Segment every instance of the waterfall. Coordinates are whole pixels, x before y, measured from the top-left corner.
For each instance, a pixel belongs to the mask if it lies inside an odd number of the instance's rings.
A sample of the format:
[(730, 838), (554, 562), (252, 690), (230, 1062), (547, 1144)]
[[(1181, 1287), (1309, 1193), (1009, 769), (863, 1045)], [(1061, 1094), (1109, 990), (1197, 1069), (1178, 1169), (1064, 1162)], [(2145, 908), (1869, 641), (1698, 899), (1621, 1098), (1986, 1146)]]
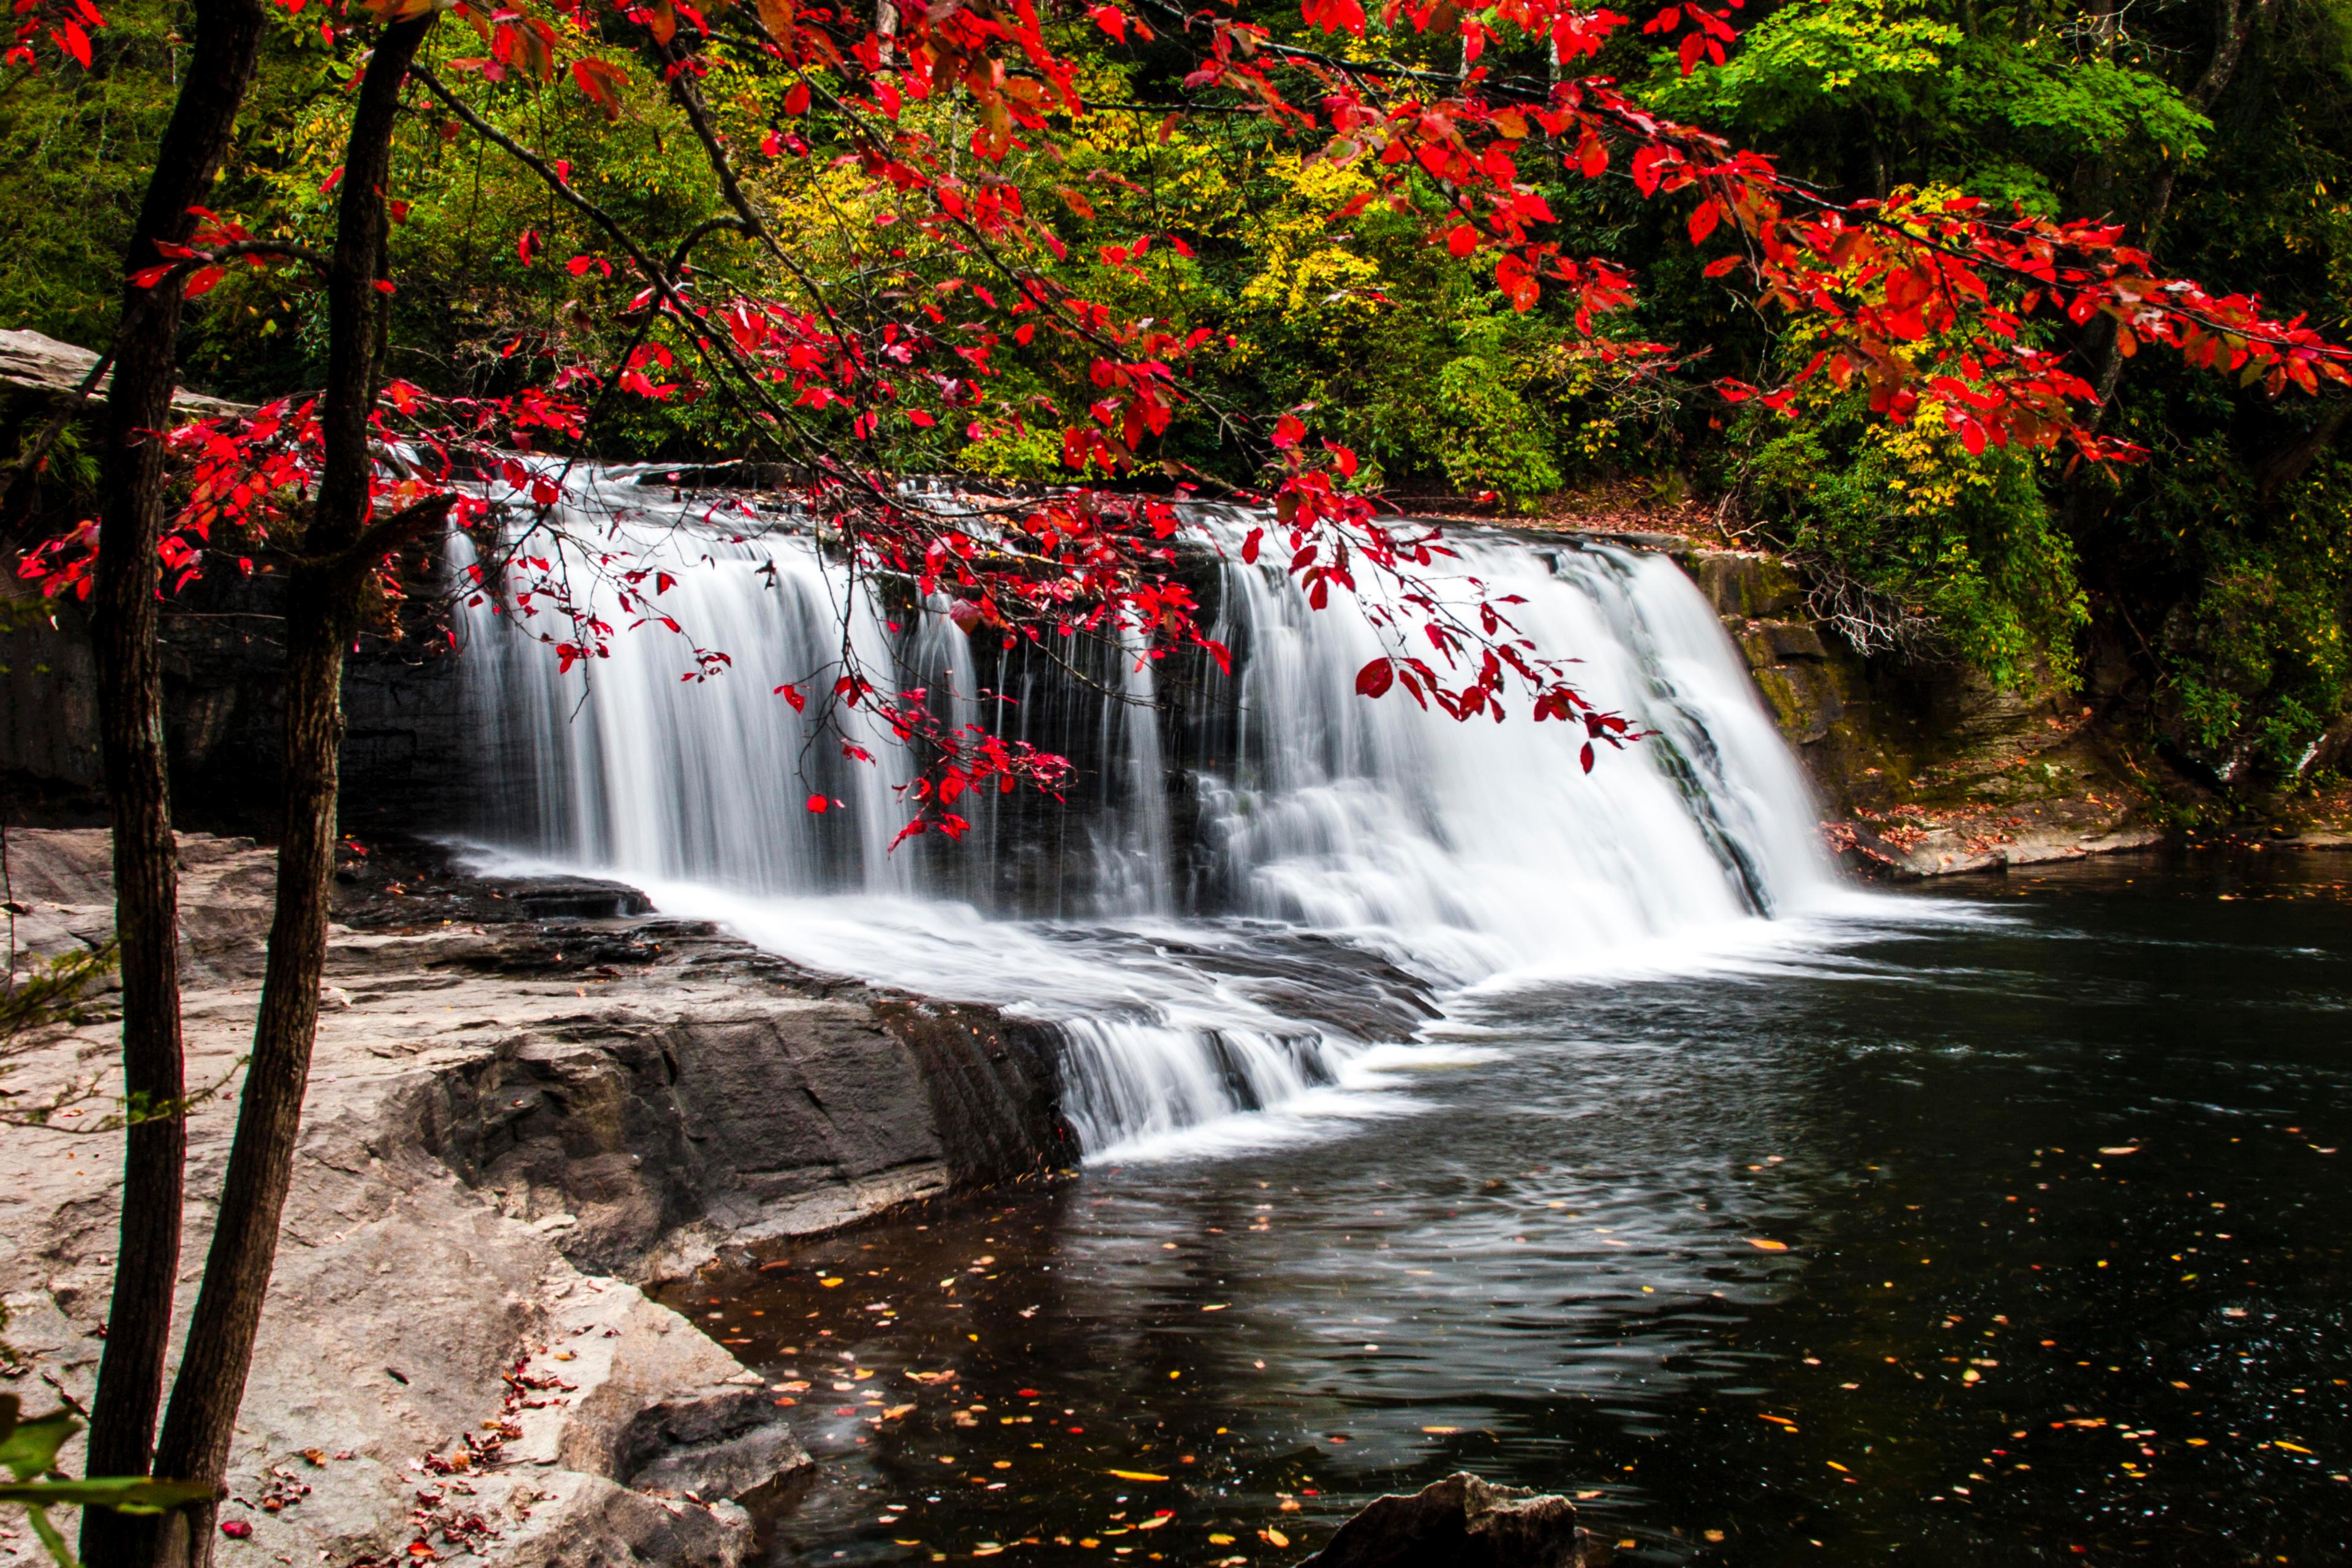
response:
[[(1546, 652), (1576, 656), (1584, 693), (1654, 734), (1580, 771), (1581, 726), (1447, 720), (1396, 691), (1375, 702), (1354, 694), (1353, 673), (1385, 649), (1352, 605), (1315, 612), (1276, 568), (1239, 563), (1245, 513), (1202, 508), (1193, 518), (1229, 548), (1202, 566), (1231, 674), (1199, 657), (1146, 661), (1132, 643), (1087, 651), (1086, 680), (1024, 649), (977, 648), (937, 607), (889, 606), (780, 518), (751, 532), (632, 469), (578, 469), (562, 479), (573, 531), (605, 534), (677, 577), (659, 603), (692, 638), (642, 626), (563, 674), (531, 618), (487, 593), (463, 612), (464, 660), (485, 770), (474, 836), (509, 858), (600, 871), (644, 886), (663, 908), (722, 920), (751, 940), (813, 967), (1010, 1007), (1058, 1024), (1066, 1037), (1066, 1109), (1087, 1150), (1131, 1157), (1278, 1137), (1398, 1105), (1377, 1086), (1444, 995), (1528, 973), (1677, 961), (1816, 902), (1832, 887), (1806, 784), (1708, 603), (1666, 557), (1475, 533), (1458, 538), (1450, 591), (1517, 595), (1518, 627)], [(961, 845), (927, 834), (893, 849), (908, 763), (871, 717), (851, 710), (835, 735), (774, 693), (824, 671), (845, 637), (869, 670), (899, 669), (940, 713), (1073, 756), (1083, 773), (1066, 805), (991, 795)], [(724, 650), (732, 663), (704, 679), (692, 644)]]

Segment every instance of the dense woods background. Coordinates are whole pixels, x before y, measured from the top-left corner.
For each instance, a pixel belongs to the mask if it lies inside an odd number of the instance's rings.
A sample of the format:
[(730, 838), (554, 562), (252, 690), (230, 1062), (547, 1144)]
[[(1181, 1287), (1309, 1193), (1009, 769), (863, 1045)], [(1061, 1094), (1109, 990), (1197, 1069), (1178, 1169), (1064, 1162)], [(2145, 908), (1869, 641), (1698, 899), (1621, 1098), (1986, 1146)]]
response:
[[(2152, 461), (2110, 470), (1870, 418), (1860, 394), (1809, 383), (1790, 420), (1705, 391), (1719, 375), (1769, 382), (1811, 352), (1703, 272), (1676, 213), (1534, 159), (1569, 253), (1611, 254), (1639, 267), (1640, 298), (1608, 331), (1687, 351), (1675, 374), (1631, 382), (1559, 349), (1564, 293), (1521, 315), (1476, 272), (1445, 264), (1423, 218), (1371, 209), (1337, 225), (1327, 215), (1370, 183), (1360, 166), (1297, 153), (1244, 113), (1167, 121), (1186, 61), (1178, 48), (1115, 41), (1074, 8), (1055, 26), (1104, 111), (1062, 140), (1057, 227), (1092, 296), (1230, 340), (1207, 370), (1252, 407), (1319, 404), (1389, 489), (1495, 496), (1503, 510), (1572, 510), (1576, 495), (1708, 504), (1728, 526), (1800, 560), (1866, 650), (1968, 659), (2007, 686), (2059, 695), (2095, 687), (2185, 763), (2245, 791), (2310, 784), (2315, 748), (2352, 705), (2341, 395), (2276, 400), (2092, 331), (2075, 347), (2082, 374), (2114, 388), (2105, 427), (2151, 449)], [(1672, 54), (1627, 34), (1601, 62), (1664, 111), (1713, 126), (1841, 198), (1956, 188), (2061, 217), (2109, 215), (2155, 250), (2159, 264), (2341, 335), (2347, 321), (2352, 4), (2328, 0), (2070, 5), (1799, 0), (1749, 10), (1730, 61), (1681, 77)], [(593, 233), (498, 150), (429, 114), (407, 115), (398, 135), (392, 373), (436, 392), (513, 390), (555, 359), (616, 352), (635, 325)], [(91, 71), (12, 71), (0, 95), (0, 321), (102, 349), (112, 326), (122, 247), (185, 54), (179, 7), (137, 0), (112, 10)], [(260, 235), (326, 243), (356, 50), (299, 6), (271, 11), (269, 41), (218, 201)], [(719, 211), (688, 129), (649, 95), (610, 121), (583, 94), (506, 91), (470, 31), (442, 28), (427, 57), (535, 146), (572, 153), (595, 199), (644, 232), (679, 234)], [(323, 372), (325, 297), (292, 269), (237, 271), (188, 307), (184, 362), (194, 385), (251, 399), (318, 384)], [(846, 288), (890, 237), (858, 174), (815, 158), (744, 157), (768, 204), (795, 217), (803, 265)], [(900, 433), (907, 466), (1041, 478), (1064, 470), (1055, 429), (1019, 428), (1024, 354), (1056, 351), (1002, 344), (994, 435), (970, 441), (962, 416)], [(732, 420), (684, 380), (671, 396), (613, 400), (589, 438), (602, 457), (727, 458)], [(1247, 472), (1206, 405), (1180, 410), (1160, 450), (1211, 471)], [(751, 93), (730, 99), (723, 70), (706, 90), (739, 149), (779, 132)], [(700, 266), (750, 277), (773, 263), (722, 234), (697, 252)], [(1542, 51), (1504, 26), (1503, 68), (1541, 77)], [(1427, 50), (1437, 69), (1450, 41), (1377, 35), (1357, 48)], [(1303, 30), (1295, 6), (1244, 7), (1279, 38)], [(1186, 236), (1190, 250), (1118, 248), (1139, 231)], [(824, 110), (781, 126), (824, 142)], [(520, 213), (538, 244), (511, 243)]]

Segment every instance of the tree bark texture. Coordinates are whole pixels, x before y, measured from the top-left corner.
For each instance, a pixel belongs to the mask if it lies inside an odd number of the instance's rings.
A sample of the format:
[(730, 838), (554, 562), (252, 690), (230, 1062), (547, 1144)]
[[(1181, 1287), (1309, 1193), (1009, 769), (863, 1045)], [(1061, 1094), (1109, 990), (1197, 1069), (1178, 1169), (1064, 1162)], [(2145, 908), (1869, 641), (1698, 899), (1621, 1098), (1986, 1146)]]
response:
[[(218, 1482), (224, 1478), (275, 1257), (318, 1020), (338, 809), (341, 674), (365, 580), (371, 483), (370, 416), (380, 391), (388, 224), (385, 202), (394, 132), (408, 67), (435, 17), (433, 13), (385, 27), (370, 58), (352, 121), (329, 286), (330, 331), (320, 491), (288, 589), (283, 828), (278, 856), (276, 899), (254, 1044), (210, 1252), (156, 1455), (158, 1468), (178, 1478)], [(214, 1506), (204, 1504), (175, 1516), (162, 1560), (200, 1568), (211, 1561)]]
[[(154, 434), (168, 426), (182, 304), (177, 279), (153, 289), (125, 284), (101, 452), (100, 524), (92, 626), (102, 763), (110, 815), (122, 998), (122, 1044), (127, 1096), (168, 1112), (128, 1129), (115, 1279), (90, 1423), (87, 1472), (92, 1476), (148, 1474), (180, 1258), (185, 1131), (178, 1102), (184, 1092), (176, 945), (177, 866), (168, 789), (158, 633), (163, 454)], [(156, 242), (184, 243), (229, 145), (257, 55), (264, 16), (257, 0), (196, 0), (194, 46), (125, 258), (126, 277), (162, 259)], [(118, 1568), (137, 1560), (152, 1530), (145, 1521), (95, 1509), (86, 1512), (81, 1548), (92, 1568)]]

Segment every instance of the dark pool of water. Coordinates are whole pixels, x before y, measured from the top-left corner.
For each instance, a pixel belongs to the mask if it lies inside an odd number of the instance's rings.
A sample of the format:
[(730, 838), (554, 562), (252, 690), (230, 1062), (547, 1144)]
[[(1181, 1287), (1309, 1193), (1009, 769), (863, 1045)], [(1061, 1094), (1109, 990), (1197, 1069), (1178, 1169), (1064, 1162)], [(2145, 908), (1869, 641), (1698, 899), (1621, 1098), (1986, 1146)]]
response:
[(1493, 1059), (1412, 1075), (1416, 1111), (1276, 1152), (1086, 1173), (1048, 1191), (954, 1204), (706, 1275), (667, 1297), (780, 1384), (819, 1474), (770, 1525), (774, 1563), (967, 1560), (1255, 1564), (1296, 1562), (1367, 1499), (1461, 1469), (1577, 1497), (1588, 1522), (1634, 1563), (2318, 1563), (2352, 1562), (2352, 857), (2277, 854), (2085, 865), (1923, 894), (1969, 919), (1857, 927), (1835, 943), (1696, 978), (1528, 988), (1463, 1011)]

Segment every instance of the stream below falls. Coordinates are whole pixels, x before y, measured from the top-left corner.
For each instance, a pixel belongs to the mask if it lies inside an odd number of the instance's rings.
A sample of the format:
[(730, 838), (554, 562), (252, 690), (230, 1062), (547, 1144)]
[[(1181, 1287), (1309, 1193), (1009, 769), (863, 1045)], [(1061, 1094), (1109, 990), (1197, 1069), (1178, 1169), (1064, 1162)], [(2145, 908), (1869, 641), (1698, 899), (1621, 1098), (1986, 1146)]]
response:
[[(1581, 766), (1581, 725), (1467, 722), (1353, 693), (1355, 673), (1391, 645), (1349, 603), (1314, 612), (1277, 566), (1241, 561), (1250, 513), (1192, 506), (1186, 564), (1233, 668), (1122, 639), (1046, 651), (966, 637), (945, 605), (854, 582), (783, 504), (680, 493), (653, 469), (551, 469), (566, 531), (672, 576), (664, 611), (730, 658), (713, 679), (688, 638), (630, 631), (567, 674), (543, 613), (484, 579), (459, 627), (483, 772), (467, 832), (483, 862), (615, 876), (805, 966), (1005, 1009), (1060, 1032), (1064, 1109), (1087, 1158), (1075, 1180), (951, 1204), (677, 1285), (668, 1298), (775, 1384), (822, 1473), (770, 1513), (772, 1562), (1291, 1563), (1369, 1497), (1465, 1468), (1571, 1495), (1633, 1563), (2343, 1563), (2352, 1558), (2345, 1140), (2352, 1139), (2352, 858), (2117, 860), (1898, 896), (1841, 883), (1820, 842), (1817, 807), (1717, 611), (1673, 559), (1583, 542), (1469, 532), (1430, 591), (1468, 616), (1485, 592), (1645, 738)], [(830, 689), (843, 639), (940, 714), (1071, 756), (1082, 781), (1065, 801), (989, 795), (959, 841), (932, 833), (892, 849), (908, 762), (859, 710), (827, 729), (777, 693)], [(625, 624), (610, 585), (583, 579), (588, 608)]]
[(1589, 1523), (1638, 1563), (2342, 1563), (2352, 1552), (2352, 1265), (2346, 1251), (2352, 1100), (2352, 857), (2285, 853), (2167, 863), (2135, 856), (1946, 887), (1834, 918), (1689, 973), (1528, 982), (1459, 998), (1430, 1036), (1458, 1049), (1385, 1068), (1380, 1114), (1223, 1157), (1097, 1163), (1051, 1191), (959, 1200), (679, 1284), (667, 1297), (781, 1387), (820, 1471), (771, 1522), (771, 1563), (1033, 1562), (1293, 1563), (1366, 1500), (1456, 1470), (1576, 1496)]

